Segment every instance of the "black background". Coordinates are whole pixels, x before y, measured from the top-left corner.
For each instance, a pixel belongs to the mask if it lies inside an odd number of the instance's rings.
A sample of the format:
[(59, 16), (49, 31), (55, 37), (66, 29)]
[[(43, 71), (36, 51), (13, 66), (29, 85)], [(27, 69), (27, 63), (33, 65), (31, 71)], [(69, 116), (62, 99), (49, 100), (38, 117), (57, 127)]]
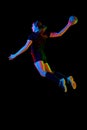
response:
[[(64, 97), (68, 97), (77, 98), (81, 97), (82, 93), (81, 76), (83, 75), (81, 74), (82, 68), (82, 60), (83, 60), (81, 52), (82, 52), (82, 45), (80, 44), (82, 39), (81, 32), (82, 28), (81, 24), (82, 14), (80, 6), (80, 4), (77, 4), (73, 1), (72, 3), (66, 2), (53, 2), (55, 3), (48, 2), (48, 5), (46, 1), (35, 2), (33, 1), (29, 3), (29, 1), (27, 2), (11, 2), (4, 5), (4, 11), (2, 17), (2, 23), (1, 25), (3, 37), (2, 36), (2, 41), (0, 49), (0, 60), (1, 82), (1, 86), (3, 98), (7, 96), (7, 99), (13, 99), (11, 100), (17, 99), (21, 101), (27, 101), (30, 99), (39, 97), (44, 97), (48, 98), (52, 97), (56, 97), (56, 99), (60, 99)], [(46, 25), (48, 26), (48, 31), (60, 31), (67, 23), (68, 19), (70, 15), (74, 15), (78, 17), (78, 24), (75, 24), (77, 25), (71, 27), (62, 37), (54, 39), (49, 40), (46, 46), (46, 53), (48, 60), (48, 62), (52, 68), (58, 71), (68, 75), (69, 74), (73, 75), (77, 83), (77, 89), (73, 91), (70, 87), (67, 94), (64, 94), (58, 87), (57, 89), (57, 85), (50, 81), (42, 78), (34, 67), (31, 56), (29, 50), (22, 54), (12, 61), (8, 61), (8, 56), (12, 53), (14, 53), (19, 49), (26, 43), (27, 37), (31, 32), (31, 23), (37, 19), (41, 21)]]
[[(55, 124), (57, 123), (57, 127), (62, 126), (70, 127), (71, 126), (75, 128), (80, 126), (85, 118), (80, 116), (85, 116), (85, 108), (86, 101), (85, 103), (86, 89), (86, 82), (85, 78), (86, 70), (85, 68), (86, 64), (86, 51), (85, 44), (86, 46), (85, 35), (86, 28), (85, 24), (86, 20), (85, 19), (85, 12), (87, 7), (83, 6), (83, 1), (74, 1), (76, 0), (70, 1), (47, 1), (16, 1), (12, 2), (6, 1), (1, 4), (0, 13), (1, 13), (0, 18), (0, 36), (1, 34), (0, 41), (0, 94), (1, 100), (0, 104), (2, 109), (1, 111), (2, 117), (1, 119), (3, 123), (3, 127), (14, 127), (19, 128), (15, 126), (18, 125), (23, 128), (24, 124), (24, 128), (31, 125), (35, 127), (37, 126), (44, 127), (46, 120), (48, 127), (52, 125), (56, 119)], [(38, 19), (48, 26), (48, 31), (60, 31), (67, 23), (68, 19), (70, 15), (74, 15), (78, 17), (78, 24), (70, 28), (62, 37), (54, 39), (49, 39), (46, 45), (46, 53), (48, 60), (48, 62), (53, 69), (67, 75), (69, 74), (73, 75), (77, 83), (77, 88), (75, 91), (68, 87), (68, 92), (65, 94), (61, 89), (57, 88), (58, 86), (54, 83), (50, 81), (45, 78), (42, 78), (34, 67), (30, 53), (29, 49), (24, 53), (15, 59), (11, 61), (8, 60), (8, 56), (12, 53), (14, 53), (22, 47), (26, 43), (27, 37), (31, 32), (31, 24), (33, 21)], [(62, 124), (66, 122), (65, 126)], [(53, 128), (55, 127), (53, 124)]]

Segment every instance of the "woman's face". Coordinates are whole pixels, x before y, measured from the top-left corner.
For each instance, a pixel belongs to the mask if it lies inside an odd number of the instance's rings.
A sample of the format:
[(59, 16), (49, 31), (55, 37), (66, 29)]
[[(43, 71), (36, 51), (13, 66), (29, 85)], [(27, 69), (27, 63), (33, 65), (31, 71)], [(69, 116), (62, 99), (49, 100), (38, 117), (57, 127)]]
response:
[(41, 30), (36, 26), (35, 25), (33, 22), (32, 27), (32, 31), (35, 32), (39, 32)]

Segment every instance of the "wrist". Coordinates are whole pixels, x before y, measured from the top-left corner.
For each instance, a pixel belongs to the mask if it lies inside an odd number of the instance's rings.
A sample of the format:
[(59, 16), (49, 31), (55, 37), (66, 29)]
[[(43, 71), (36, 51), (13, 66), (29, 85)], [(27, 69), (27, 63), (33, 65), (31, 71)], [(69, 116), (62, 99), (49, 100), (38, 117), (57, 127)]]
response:
[(17, 54), (14, 54), (14, 58), (17, 57)]
[(68, 23), (69, 28), (72, 24), (69, 20)]

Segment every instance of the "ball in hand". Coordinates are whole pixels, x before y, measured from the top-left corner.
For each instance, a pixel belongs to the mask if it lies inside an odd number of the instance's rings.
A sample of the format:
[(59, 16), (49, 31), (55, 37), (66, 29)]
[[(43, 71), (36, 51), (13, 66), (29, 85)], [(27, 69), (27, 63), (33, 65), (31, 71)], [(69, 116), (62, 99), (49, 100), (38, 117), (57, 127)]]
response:
[(69, 22), (73, 25), (77, 23), (78, 22), (78, 18), (75, 16), (70, 16), (69, 18)]

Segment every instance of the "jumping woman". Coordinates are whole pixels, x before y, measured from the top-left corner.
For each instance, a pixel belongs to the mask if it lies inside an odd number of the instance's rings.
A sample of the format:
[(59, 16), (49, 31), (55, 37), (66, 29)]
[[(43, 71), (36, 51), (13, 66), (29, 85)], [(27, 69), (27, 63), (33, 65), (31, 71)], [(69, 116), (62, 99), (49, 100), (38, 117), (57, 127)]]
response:
[(61, 31), (57, 32), (50, 32), (48, 36), (48, 34), (46, 34), (47, 26), (44, 25), (39, 21), (38, 20), (32, 23), (32, 32), (29, 36), (24, 46), (14, 54), (12, 54), (8, 57), (10, 61), (14, 59), (21, 54), (25, 52), (29, 48), (31, 49), (31, 53), (33, 60), (35, 68), (38, 70), (39, 74), (43, 77), (45, 77), (51, 80), (52, 80), (57, 83), (60, 88), (61, 86), (61, 89), (65, 92), (67, 92), (67, 88), (66, 83), (70, 84), (74, 90), (77, 86), (75, 81), (74, 80), (73, 76), (68, 76), (68, 77), (58, 72), (53, 71), (50, 67), (47, 61), (46, 56), (44, 50), (44, 48), (47, 38), (52, 38), (61, 37), (71, 26), (76, 24), (78, 20), (76, 16), (70, 16), (68, 20), (68, 23), (66, 25)]

